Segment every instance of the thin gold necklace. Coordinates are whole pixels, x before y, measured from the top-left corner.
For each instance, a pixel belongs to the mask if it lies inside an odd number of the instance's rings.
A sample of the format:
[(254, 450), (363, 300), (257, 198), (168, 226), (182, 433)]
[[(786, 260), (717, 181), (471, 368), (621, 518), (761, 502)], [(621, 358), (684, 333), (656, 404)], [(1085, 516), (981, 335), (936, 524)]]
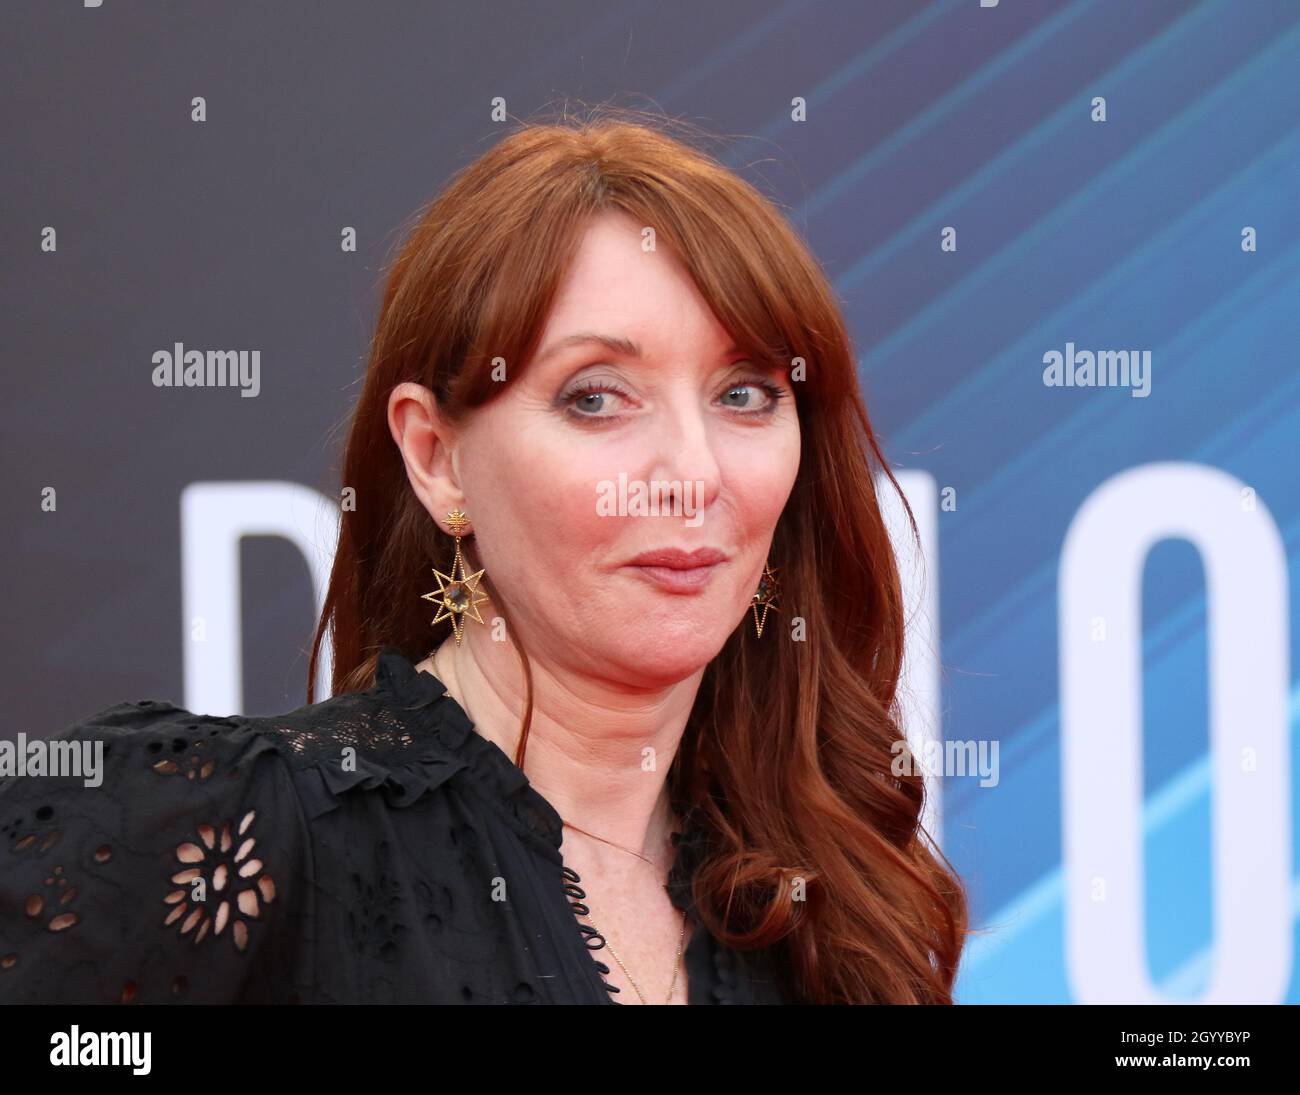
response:
[[(648, 1003), (644, 994), (639, 987), (605, 935), (601, 933), (588, 914), (587, 922), (601, 937), (641, 1000), (642, 1004)], [(670, 1003), (674, 991), (682, 957), (687, 915), (683, 910), (682, 917), (682, 927), (668, 992), (664, 1003)], [(574, 829), (596, 839), (636, 856), (649, 864), (650, 861), (638, 853), (569, 823), (563, 822), (564, 826)], [(440, 646), (427, 657), (433, 663), (435, 670), (441, 671), (437, 664), (437, 657), (442, 648)], [(453, 698), (449, 690), (444, 690), (443, 697)]]
[[(682, 920), (682, 928), (669, 989), (664, 1001), (665, 1005), (671, 1002), (681, 961), (686, 922), (686, 915), (683, 911)], [(599, 932), (589, 915), (588, 921), (593, 929), (597, 931), (605, 941), (606, 945), (640, 998), (642, 1004), (648, 1004), (647, 999), (604, 934)]]
[[(641, 1000), (641, 1004), (647, 1004), (648, 1000), (605, 935), (601, 933), (588, 914), (587, 922), (600, 936)], [(674, 992), (682, 957), (687, 915), (683, 910), (682, 917), (682, 927), (668, 992), (664, 1004), (670, 1003)], [(637, 857), (648, 863), (652, 862), (641, 854), (598, 836), (567, 822), (563, 822), (564, 826), (578, 831)]]

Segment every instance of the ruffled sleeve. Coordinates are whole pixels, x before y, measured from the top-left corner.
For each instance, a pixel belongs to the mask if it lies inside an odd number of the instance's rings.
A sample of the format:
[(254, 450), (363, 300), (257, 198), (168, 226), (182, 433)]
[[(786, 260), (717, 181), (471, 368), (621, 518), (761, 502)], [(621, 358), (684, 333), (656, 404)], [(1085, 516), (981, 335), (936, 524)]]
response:
[(291, 771), (270, 740), (241, 719), (198, 715), (170, 703), (146, 702), (113, 706), (45, 740), (5, 742), (0, 775), (0, 1003), (294, 1002), (310, 979), (309, 843)]

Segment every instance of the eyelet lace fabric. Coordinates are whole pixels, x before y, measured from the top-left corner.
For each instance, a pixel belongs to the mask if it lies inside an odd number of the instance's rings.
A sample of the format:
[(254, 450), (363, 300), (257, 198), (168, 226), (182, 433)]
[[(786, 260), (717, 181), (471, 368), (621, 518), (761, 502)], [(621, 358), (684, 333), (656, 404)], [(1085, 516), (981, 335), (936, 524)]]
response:
[[(381, 652), (374, 686), (273, 717), (214, 717), (155, 700), (116, 704), (52, 736), (57, 743), (103, 743), (102, 783), (89, 787), (81, 777), (11, 776), (0, 778), (0, 1003), (618, 1003), (596, 930), (578, 921), (585, 892), (560, 855), (564, 827), (558, 813), (499, 748), (480, 734), (441, 683), (389, 646)], [(764, 964), (729, 952), (697, 926), (685, 955), (690, 1003), (783, 1003)], [(675, 906), (691, 911), (690, 881), (700, 846), (688, 823), (668, 883)]]

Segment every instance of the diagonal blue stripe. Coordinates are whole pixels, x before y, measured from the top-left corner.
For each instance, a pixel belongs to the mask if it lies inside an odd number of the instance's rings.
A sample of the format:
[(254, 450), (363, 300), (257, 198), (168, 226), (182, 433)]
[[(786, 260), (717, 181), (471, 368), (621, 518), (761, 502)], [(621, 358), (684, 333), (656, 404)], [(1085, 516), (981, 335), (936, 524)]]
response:
[[(1277, 308), (1261, 294), (1261, 284), (1266, 281), (1285, 285), (1295, 284), (1300, 277), (1300, 244), (1296, 244), (1268, 270), (1260, 272), (1204, 320), (1201, 326), (1209, 331), (1233, 318), (1250, 327), (1251, 306), (1257, 309)], [(1044, 707), (1035, 718), (1012, 729), (1002, 751), (1004, 773), (1022, 769), (1034, 755), (1054, 746), (1059, 717), (1058, 705), (1054, 703)], [(1191, 604), (1184, 604), (1177, 612), (1170, 614), (1151, 636), (1148, 647), (1171, 647), (1171, 635), (1181, 632), (1188, 641), (1204, 615), (1204, 594), (1202, 590)], [(1027, 596), (1023, 587), (1017, 591), (1017, 600), (1035, 598), (1040, 602), (1050, 595), (1050, 585), (1054, 578), (1054, 568), (1043, 566), (1035, 573)], [(949, 813), (955, 816), (966, 811), (975, 791), (957, 783), (945, 801)], [(1285, 526), (1282, 533), (1290, 556), (1294, 557), (1296, 547), (1300, 540), (1300, 518)], [(1216, 436), (1207, 440), (1201, 448), (1190, 454), (1189, 460), (1208, 461), (1213, 450), (1222, 444), (1222, 437)], [(1032, 905), (1036, 884), (1027, 888), (1022, 897)], [(1197, 341), (1197, 331), (1187, 335), (1189, 344)]]
[(775, 11), (770, 13), (753, 25), (728, 38), (725, 45), (702, 62), (695, 63), (689, 71), (661, 86), (658, 99), (664, 101), (675, 101), (685, 99), (708, 77), (727, 64), (740, 58), (756, 45), (777, 32), (814, 5), (814, 0), (791, 0)]
[[(965, 0), (942, 0), (942, 2), (926, 5), (908, 20), (838, 69), (812, 88), (805, 98), (811, 103), (829, 99), (868, 73), (889, 56), (903, 48), (940, 20), (965, 4)], [(777, 111), (760, 129), (758, 135), (765, 139), (774, 139), (786, 131), (791, 122), (789, 110)], [(724, 162), (735, 168), (746, 158), (740, 149), (736, 149), (729, 152)], [(819, 192), (837, 185), (837, 180), (833, 179), (819, 187)], [(1083, 0), (1090, 5), (1096, 0)]]
[[(1036, 51), (1051, 45), (1055, 38), (1069, 33), (1096, 5), (1097, 0), (1078, 0), (1013, 42), (939, 99), (841, 172), (818, 188), (805, 213), (811, 218), (861, 184), (866, 177), (897, 151), (940, 124), (956, 111), (969, 104), (971, 98), (994, 83)], [(1050, 120), (1025, 135), (1005, 156), (1046, 138), (1043, 126), (1053, 124)], [(1077, 122), (1078, 105), (1073, 108), (1063, 108), (1053, 116), (1059, 126)], [(852, 285), (866, 268), (855, 266), (848, 269), (838, 283), (842, 286)], [(959, 201), (971, 182), (949, 192), (938, 205)], [(837, 90), (845, 82), (837, 76), (826, 82), (828, 91)], [(1182, 18), (1176, 26), (1194, 22), (1193, 14)], [(931, 220), (926, 230), (933, 231)]]
[[(1300, 241), (1263, 266), (1212, 309), (1200, 315), (1180, 336), (1174, 346), (1192, 348), (1209, 332), (1240, 316), (1264, 296), (1266, 286), (1281, 279), (1300, 277)], [(1054, 703), (1044, 708), (1036, 717), (1009, 730), (1003, 737), (1003, 770), (1014, 770), (1018, 752), (1032, 748), (1032, 743), (1047, 739), (1059, 724), (1059, 705)], [(1009, 606), (1040, 603), (1051, 597), (1057, 573), (1057, 560), (1051, 559), (1040, 565), (999, 602), (998, 617), (1012, 610)], [(982, 641), (981, 636), (1000, 626), (998, 620), (980, 617), (945, 639), (945, 650), (951, 651), (951, 660), (960, 661), (964, 650), (974, 651)], [(1209, 451), (1219, 444), (1217, 433), (1205, 441), (1201, 448), (1188, 455), (1190, 460), (1206, 461)], [(948, 800), (955, 807), (963, 800), (959, 791)], [(1162, 635), (1158, 629), (1152, 637)]]
[[(1064, 924), (1064, 867), (1059, 864), (980, 924), (975, 937), (967, 946), (959, 974), (957, 994), (964, 997), (978, 979), (1018, 937), (1047, 926), (1043, 922), (1054, 918)], [(1188, 766), (1146, 802), (1143, 812), (1143, 832), (1149, 834), (1170, 824), (1180, 815), (1211, 793), (1209, 754)], [(1190, 986), (1197, 985), (1213, 951), (1206, 948), (1189, 958), (1180, 968), (1159, 983), (1160, 991), (1172, 997), (1184, 995)], [(1293, 752), (1300, 747), (1296, 740), (1300, 721), (1300, 688), (1299, 684), (1290, 693), (1290, 732)], [(1300, 879), (1296, 879), (1291, 910), (1293, 919), (1300, 915)]]
[[(1284, 60), (1300, 39), (1300, 23), (1296, 24), (1190, 107), (1180, 113), (1100, 174), (1087, 188), (1081, 189), (1026, 231), (1017, 235), (1008, 245), (919, 312), (877, 345), (868, 372), (893, 353), (901, 352), (905, 344), (926, 327), (940, 323), (948, 311), (977, 288), (1023, 263), (1025, 256), (1089, 202), (1096, 200), (1096, 191), (1140, 171), (1181, 136), (1204, 121), (1207, 115), (1251, 80), (1258, 79), (1266, 67)], [(964, 199), (957, 197), (932, 205), (835, 282), (842, 291), (868, 272), (879, 268), (894, 252), (923, 233), (931, 233), (942, 207)], [(951, 413), (970, 387), (982, 387), (993, 381), (984, 371), (969, 379), (907, 426), (906, 433), (911, 436), (932, 427), (937, 417)], [(1028, 153), (1020, 144), (991, 163), (960, 190), (967, 193), (981, 188), (1008, 167)], [(1025, 140), (1037, 145), (1067, 117), (1076, 118), (1077, 112), (1067, 108)], [(1139, 65), (1149, 50), (1142, 50), (1126, 64)], [(1159, 49), (1174, 49), (1179, 42), (1162, 42)], [(1175, 27), (1185, 29), (1192, 16), (1186, 16)], [(1102, 82), (1121, 78), (1114, 72), (1100, 78)], [(1154, 55), (1145, 62), (1155, 63)]]
[[(1007, 374), (1033, 359), (1045, 340), (1055, 343), (1054, 333), (1069, 326), (1071, 316), (1096, 306), (1123, 285), (1139, 280), (1143, 266), (1157, 263), (1155, 252), (1172, 244), (1195, 223), (1207, 219), (1216, 208), (1239, 203), (1241, 190), (1300, 155), (1300, 129), (1292, 130), (1235, 173), (1089, 286), (1086, 292), (1071, 299), (1046, 316), (972, 378), (928, 409), (926, 413), (899, 432), (898, 445), (917, 444), (928, 432), (937, 429), (939, 418), (961, 415), (961, 403), (976, 392), (1007, 382)], [(1072, 436), (1096, 427), (1098, 420), (1111, 414), (1109, 406), (1099, 401), (1077, 403), (1077, 409), (1057, 423), (1052, 432), (1020, 451), (1018, 455), (1003, 463), (994, 475), (966, 491), (966, 508), (949, 515), (948, 528), (959, 532), (971, 514), (1030, 470), (1050, 459), (1051, 450), (1068, 444)], [(1164, 351), (1171, 361), (1181, 359), (1175, 350), (1196, 345), (1188, 340), (1207, 331), (1205, 312), (1201, 314)], [(1213, 311), (1220, 323), (1225, 319), (1220, 306)], [(1262, 274), (1275, 264), (1265, 259)], [(1240, 288), (1235, 289), (1232, 299), (1240, 299)], [(1294, 38), (1300, 45), (1300, 24)], [(1254, 276), (1243, 284), (1254, 285)]]

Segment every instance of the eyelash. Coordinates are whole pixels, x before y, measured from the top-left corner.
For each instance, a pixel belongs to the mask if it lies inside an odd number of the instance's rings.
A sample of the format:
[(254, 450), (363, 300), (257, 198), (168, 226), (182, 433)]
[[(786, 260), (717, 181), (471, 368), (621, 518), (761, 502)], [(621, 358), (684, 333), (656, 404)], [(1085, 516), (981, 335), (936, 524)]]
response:
[[(568, 417), (584, 422), (617, 420), (618, 415), (585, 414), (574, 409), (574, 405), (578, 399), (593, 393), (612, 393), (627, 397), (629, 393), (612, 381), (592, 378), (580, 382), (561, 396), (560, 401)], [(765, 416), (774, 412), (782, 399), (788, 394), (783, 388), (761, 377), (743, 378), (727, 386), (724, 394), (743, 387), (758, 387), (773, 398), (766, 408), (756, 411), (733, 408), (742, 416)]]

